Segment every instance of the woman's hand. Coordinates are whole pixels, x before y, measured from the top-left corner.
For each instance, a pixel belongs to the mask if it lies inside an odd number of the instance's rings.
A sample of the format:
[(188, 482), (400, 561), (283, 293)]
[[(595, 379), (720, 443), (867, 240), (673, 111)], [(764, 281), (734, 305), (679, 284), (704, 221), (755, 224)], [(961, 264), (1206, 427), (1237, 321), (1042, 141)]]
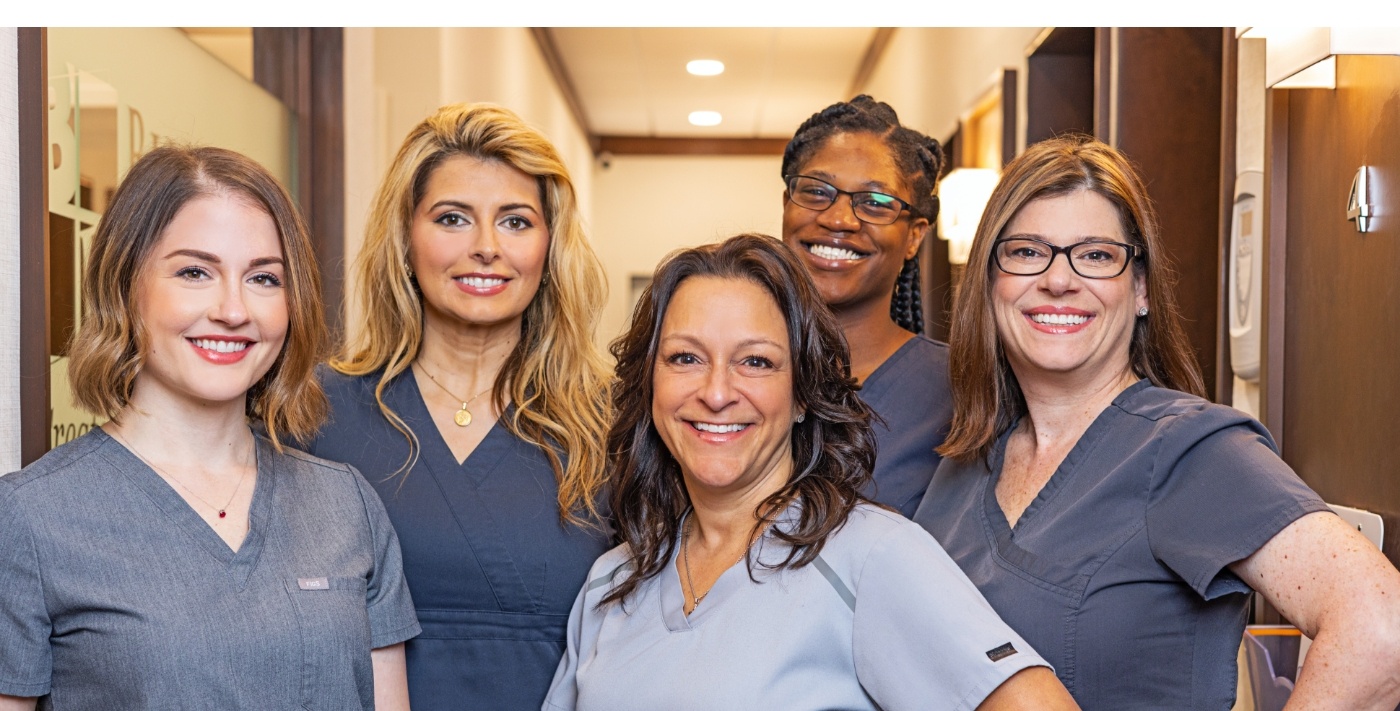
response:
[[(371, 650), (373, 676), (375, 708), (380, 711), (408, 711), (410, 707), (407, 684), (405, 649), (404, 642), (390, 646)], [(0, 711), (9, 711), (1, 706)]]
[(1024, 710), (1047, 711), (1076, 710), (1080, 708), (1053, 672), (1047, 667), (1039, 666), (1023, 669), (1005, 681), (978, 706), (978, 711), (1007, 711)]
[(1313, 640), (1287, 708), (1294, 709), (1393, 710), (1400, 701), (1400, 572), (1365, 538), (1336, 516), (1323, 511), (1306, 515), (1287, 526), (1251, 556), (1231, 566), (1232, 570)]

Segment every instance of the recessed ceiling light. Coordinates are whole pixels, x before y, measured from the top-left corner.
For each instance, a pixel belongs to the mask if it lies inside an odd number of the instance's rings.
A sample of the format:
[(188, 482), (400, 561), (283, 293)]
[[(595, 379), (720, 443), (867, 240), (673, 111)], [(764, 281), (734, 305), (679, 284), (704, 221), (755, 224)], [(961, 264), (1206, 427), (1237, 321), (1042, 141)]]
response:
[(694, 111), (689, 114), (688, 119), (690, 124), (697, 126), (714, 126), (720, 124), (722, 120), (721, 113), (714, 111)]
[(700, 76), (712, 76), (720, 74), (725, 70), (725, 65), (720, 60), (706, 59), (698, 59), (687, 62), (686, 69), (690, 74)]

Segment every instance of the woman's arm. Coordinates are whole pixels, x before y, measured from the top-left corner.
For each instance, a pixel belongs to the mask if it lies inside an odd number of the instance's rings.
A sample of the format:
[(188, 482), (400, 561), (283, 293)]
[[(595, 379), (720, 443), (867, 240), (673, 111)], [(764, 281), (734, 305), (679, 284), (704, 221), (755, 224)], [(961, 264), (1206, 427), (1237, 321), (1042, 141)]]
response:
[(1303, 516), (1279, 532), (1254, 554), (1230, 566), (1233, 572), (1261, 594), (1286, 618), (1314, 640), (1288, 705), (1288, 709), (1373, 709), (1392, 711), (1400, 701), (1400, 574), (1374, 545), (1336, 516), (1324, 511)]
[[(379, 711), (409, 711), (409, 701), (406, 672), (405, 646), (403, 642), (390, 646), (371, 650), (373, 674), (375, 708)], [(0, 707), (0, 711), (10, 711), (4, 707)]]
[(1053, 672), (1048, 667), (1031, 667), (1020, 671), (1004, 682), (978, 706), (978, 711), (1015, 711), (1019, 710), (1054, 711), (1075, 711), (1080, 708)]
[(0, 711), (35, 711), (38, 698), (30, 697), (17, 697), (0, 694)]

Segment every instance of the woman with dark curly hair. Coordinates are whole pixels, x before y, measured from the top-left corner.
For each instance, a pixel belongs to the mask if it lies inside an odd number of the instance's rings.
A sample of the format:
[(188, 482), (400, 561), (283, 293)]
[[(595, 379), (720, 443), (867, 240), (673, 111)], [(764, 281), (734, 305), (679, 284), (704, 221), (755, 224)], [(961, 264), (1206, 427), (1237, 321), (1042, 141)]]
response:
[(799, 255), (850, 344), (852, 373), (861, 385), (861, 397), (880, 417), (874, 425), (880, 448), (871, 486), (864, 493), (911, 516), (941, 459), (935, 451), (946, 435), (952, 412), (946, 345), (924, 337), (917, 253), (939, 211), (935, 187), (943, 163), (939, 142), (902, 125), (891, 106), (863, 95), (817, 112), (800, 127), (785, 150), (781, 169), (784, 180), (783, 238)]
[(546, 709), (658, 709), (773, 708), (791, 709), (1073, 708), (1072, 701), (1040, 657), (1005, 626), (937, 544), (914, 524), (861, 496), (875, 458), (870, 410), (853, 391), (846, 342), (794, 254), (774, 238), (743, 234), (721, 244), (681, 251), (662, 264), (642, 298), (628, 332), (612, 345), (619, 379), (614, 398), (617, 415), (607, 440), (614, 485), (612, 507), (623, 543), (597, 560), (569, 618), (568, 646), (545, 704)]

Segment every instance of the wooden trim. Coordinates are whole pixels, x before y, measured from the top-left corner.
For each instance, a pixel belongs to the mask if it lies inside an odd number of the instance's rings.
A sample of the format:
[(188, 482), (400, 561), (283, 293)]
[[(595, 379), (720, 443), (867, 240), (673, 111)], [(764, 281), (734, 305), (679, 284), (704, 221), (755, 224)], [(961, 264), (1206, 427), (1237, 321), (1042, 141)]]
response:
[(1093, 133), (1096, 138), (1105, 143), (1116, 146), (1113, 122), (1113, 115), (1116, 110), (1114, 98), (1114, 73), (1113, 60), (1114, 52), (1112, 28), (1095, 28)]
[(1222, 90), (1221, 113), (1220, 182), (1219, 245), (1217, 252), (1217, 330), (1214, 393), (1215, 402), (1228, 405), (1233, 403), (1233, 372), (1230, 353), (1228, 294), (1229, 292), (1229, 269), (1233, 261), (1229, 252), (1233, 215), (1235, 184), (1237, 171), (1236, 156), (1238, 85), (1238, 41), (1232, 28), (1222, 28)]
[(1284, 423), (1285, 328), (1287, 312), (1286, 304), (1288, 157), (1289, 109), (1289, 89), (1269, 89), (1266, 97), (1265, 144), (1265, 222), (1263, 234), (1263, 250), (1266, 256), (1263, 272), (1262, 337), (1263, 352), (1261, 362), (1260, 419), (1273, 436), (1281, 452), (1285, 452)]
[(22, 28), (17, 29), (18, 79), (18, 125), (20, 261), (20, 454), (22, 467), (31, 463), (49, 450), (51, 421), (48, 286), (48, 220), (47, 43), (46, 28)]
[(787, 138), (673, 138), (638, 136), (597, 136), (598, 154), (609, 153), (616, 155), (694, 155), (717, 156), (781, 156), (788, 142)]
[(882, 59), (895, 32), (895, 28), (882, 27), (876, 28), (858, 66), (847, 93), (848, 98), (858, 95), (867, 83)]
[(339, 28), (253, 28), (254, 81), (276, 97), (294, 113), (294, 162), (292, 187), (309, 226), (322, 278), (321, 292), (326, 318), (334, 339), (341, 332), (344, 295), (344, 123), (343, 30)]
[(563, 96), (572, 116), (582, 132), (586, 135), (595, 155), (601, 152), (598, 136), (594, 134), (578, 92), (555, 41), (550, 28), (530, 27), (530, 32), (556, 84)]
[(1003, 168), (1017, 155), (1017, 140), (1019, 120), (1018, 87), (1018, 73), (1016, 69), (1010, 68), (1004, 68), (1001, 76), (1000, 87), (1002, 110), (1002, 137), (1001, 160)]

